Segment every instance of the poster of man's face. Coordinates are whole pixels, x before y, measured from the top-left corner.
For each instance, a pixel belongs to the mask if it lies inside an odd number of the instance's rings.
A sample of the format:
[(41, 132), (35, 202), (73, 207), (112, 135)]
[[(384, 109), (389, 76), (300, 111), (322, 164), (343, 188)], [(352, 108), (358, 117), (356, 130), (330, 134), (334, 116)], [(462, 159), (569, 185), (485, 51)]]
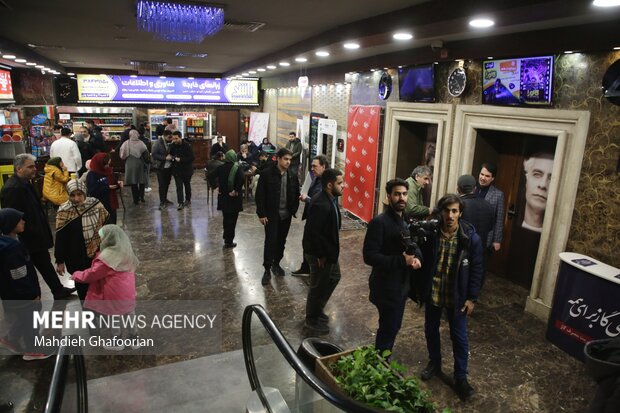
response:
[(538, 152), (525, 159), (523, 164), (525, 176), (525, 210), (522, 228), (537, 232), (541, 232), (545, 213), (553, 167), (553, 153)]

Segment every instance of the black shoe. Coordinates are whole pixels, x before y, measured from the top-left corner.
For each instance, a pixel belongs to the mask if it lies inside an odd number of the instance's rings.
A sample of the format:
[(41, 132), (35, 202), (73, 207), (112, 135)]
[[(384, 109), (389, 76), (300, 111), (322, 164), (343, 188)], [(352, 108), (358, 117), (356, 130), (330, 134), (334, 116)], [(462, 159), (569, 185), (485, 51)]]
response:
[(475, 390), (468, 382), (466, 378), (462, 379), (455, 379), (455, 391), (460, 399), (463, 401), (467, 401), (469, 398), (475, 394)]
[(279, 264), (274, 264), (273, 266), (272, 264), (271, 270), (274, 275), (281, 276), (281, 277), (285, 276), (285, 272)]
[(330, 328), (327, 325), (320, 322), (318, 320), (316, 321), (310, 319), (306, 319), (304, 325), (305, 328), (309, 330), (313, 333), (320, 334), (327, 334), (330, 332)]
[(164, 202), (159, 205), (159, 210), (161, 211), (167, 209), (168, 205), (168, 204)]
[(291, 272), (291, 275), (295, 276), (299, 276), (310, 275), (310, 271), (309, 266), (301, 264), (303, 265), (297, 270)]
[(178, 204), (177, 209), (178, 210), (182, 210), (184, 207), (184, 203), (182, 202)]
[(72, 295), (76, 290), (76, 288), (71, 288), (63, 287), (61, 291), (58, 293), (53, 295), (55, 300), (59, 300), (71, 297)]
[(144, 198), (141, 198), (140, 201), (141, 203), (145, 203), (146, 202)]
[(187, 208), (191, 206), (191, 202), (190, 200), (186, 200), (184, 203), (184, 207)]
[(171, 201), (167, 199), (165, 200), (165, 204), (169, 205), (173, 205), (174, 203)]
[(267, 269), (266, 269), (261, 280), (261, 284), (264, 286), (268, 285), (270, 283), (271, 277), (270, 271)]
[(329, 321), (329, 316), (327, 314), (323, 313), (320, 313), (322, 314), (318, 316), (318, 320), (323, 323), (328, 323)]
[(424, 381), (430, 380), (431, 378), (441, 372), (441, 363), (436, 361), (430, 360), (427, 365), (425, 369), (422, 371), (421, 375), (421, 379)]
[(233, 248), (237, 246), (237, 243), (231, 242), (233, 243), (226, 243), (224, 244), (224, 248), (229, 249), (229, 248)]

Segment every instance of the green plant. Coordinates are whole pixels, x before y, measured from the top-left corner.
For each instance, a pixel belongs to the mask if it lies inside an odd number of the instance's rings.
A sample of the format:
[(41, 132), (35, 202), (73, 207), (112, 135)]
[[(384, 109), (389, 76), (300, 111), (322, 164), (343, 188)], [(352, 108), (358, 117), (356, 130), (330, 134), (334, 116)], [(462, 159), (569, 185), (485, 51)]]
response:
[[(437, 407), (429, 400), (429, 392), (421, 390), (418, 381), (415, 377), (404, 378), (405, 367), (394, 361), (387, 363), (386, 358), (391, 353), (387, 350), (380, 355), (373, 345), (357, 349), (348, 355), (342, 357), (327, 366), (334, 376), (341, 389), (350, 397), (360, 402), (392, 412), (409, 413), (436, 413)], [(442, 413), (451, 413), (451, 409), (444, 409)]]

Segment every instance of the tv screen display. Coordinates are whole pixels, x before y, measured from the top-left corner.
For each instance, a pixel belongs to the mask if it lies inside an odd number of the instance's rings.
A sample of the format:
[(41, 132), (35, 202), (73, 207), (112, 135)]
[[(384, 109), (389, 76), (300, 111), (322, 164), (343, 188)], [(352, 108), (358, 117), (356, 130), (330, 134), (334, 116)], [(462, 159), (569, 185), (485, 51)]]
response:
[(552, 95), (553, 67), (553, 56), (495, 60), (483, 61), (483, 103), (503, 105), (551, 105)]
[(431, 102), (435, 102), (434, 79), (434, 65), (430, 64), (399, 69), (399, 93), (401, 101), (408, 101)]

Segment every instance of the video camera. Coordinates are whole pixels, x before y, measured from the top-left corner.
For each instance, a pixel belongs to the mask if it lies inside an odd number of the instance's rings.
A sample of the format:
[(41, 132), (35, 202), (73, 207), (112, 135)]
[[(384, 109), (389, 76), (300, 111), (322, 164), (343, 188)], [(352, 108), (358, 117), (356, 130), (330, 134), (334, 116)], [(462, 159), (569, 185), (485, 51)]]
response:
[(409, 236), (410, 240), (416, 244), (420, 245), (426, 242), (431, 234), (435, 233), (439, 230), (440, 226), (440, 222), (438, 219), (420, 220), (410, 217), (406, 217), (405, 221), (409, 230)]

